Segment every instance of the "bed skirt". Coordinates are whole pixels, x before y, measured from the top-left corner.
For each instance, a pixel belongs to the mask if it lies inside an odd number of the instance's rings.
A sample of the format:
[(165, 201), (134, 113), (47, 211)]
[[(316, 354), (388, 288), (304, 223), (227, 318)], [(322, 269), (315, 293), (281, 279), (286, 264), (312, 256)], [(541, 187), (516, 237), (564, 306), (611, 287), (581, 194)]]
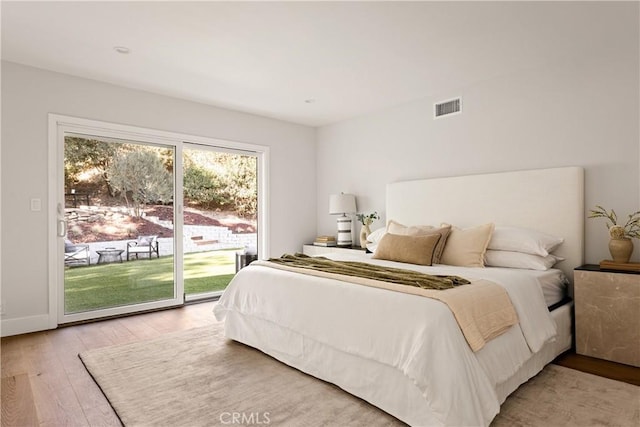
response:
[[(334, 384), (354, 395), (359, 397), (410, 425), (421, 426), (427, 425), (432, 426), (443, 425), (442, 420), (437, 417), (420, 390), (411, 380), (394, 367), (372, 360), (361, 358), (326, 345), (276, 324), (251, 316), (228, 311), (225, 323), (225, 334), (229, 338), (258, 349), (284, 363), (320, 379)], [(500, 403), (504, 402), (508, 396), (522, 384), (534, 376), (556, 357), (571, 347), (571, 302), (550, 312), (556, 324), (558, 334), (555, 340), (546, 343), (541, 350), (528, 359), (519, 370), (508, 378), (494, 383), (496, 394)], [(500, 411), (497, 407), (494, 416)], [(286, 353), (279, 349), (287, 349)], [(482, 353), (477, 356), (482, 359)]]

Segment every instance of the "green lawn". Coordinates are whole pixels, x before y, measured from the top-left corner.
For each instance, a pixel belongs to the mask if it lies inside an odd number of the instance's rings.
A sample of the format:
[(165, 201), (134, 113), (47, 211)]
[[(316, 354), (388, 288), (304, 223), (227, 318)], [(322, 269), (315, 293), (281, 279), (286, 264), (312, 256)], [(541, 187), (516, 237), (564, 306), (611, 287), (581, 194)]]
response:
[[(65, 271), (65, 313), (72, 313), (131, 304), (172, 298), (174, 274), (173, 255), (159, 258), (134, 260), (117, 263), (68, 268)], [(224, 290), (235, 274), (235, 250), (221, 250), (186, 254), (184, 260), (184, 285), (186, 294), (194, 294)]]

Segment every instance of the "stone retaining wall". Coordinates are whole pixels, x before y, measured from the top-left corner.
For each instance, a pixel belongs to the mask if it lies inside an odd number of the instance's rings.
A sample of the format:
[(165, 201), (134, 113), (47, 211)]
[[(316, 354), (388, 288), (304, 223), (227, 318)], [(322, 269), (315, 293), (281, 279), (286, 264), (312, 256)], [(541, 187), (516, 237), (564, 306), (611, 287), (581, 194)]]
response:
[[(233, 234), (227, 227), (188, 226), (184, 226), (183, 251), (187, 253), (226, 249), (239, 249), (257, 246), (257, 233)], [(126, 251), (127, 243), (133, 240), (124, 240), (89, 243), (90, 254), (91, 258), (91, 264), (96, 264), (98, 259), (98, 255), (96, 251), (108, 248), (123, 249), (122, 260), (126, 262)], [(160, 256), (173, 255), (174, 243), (174, 238), (158, 238)], [(202, 237), (202, 240), (195, 240), (191, 237)]]

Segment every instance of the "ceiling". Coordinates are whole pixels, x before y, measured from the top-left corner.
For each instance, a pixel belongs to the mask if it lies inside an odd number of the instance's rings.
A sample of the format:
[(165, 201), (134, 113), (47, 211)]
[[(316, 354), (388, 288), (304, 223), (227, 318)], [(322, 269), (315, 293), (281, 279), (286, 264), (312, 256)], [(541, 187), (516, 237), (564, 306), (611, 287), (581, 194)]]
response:
[[(607, 52), (620, 35), (612, 23), (620, 20), (619, 10), (602, 2), (236, 2), (1, 2), (2, 59), (22, 64), (142, 90), (312, 126), (325, 125), (424, 97), (449, 97), (459, 95), (465, 86), (554, 62)], [(130, 48), (129, 55), (115, 52), (115, 45)]]

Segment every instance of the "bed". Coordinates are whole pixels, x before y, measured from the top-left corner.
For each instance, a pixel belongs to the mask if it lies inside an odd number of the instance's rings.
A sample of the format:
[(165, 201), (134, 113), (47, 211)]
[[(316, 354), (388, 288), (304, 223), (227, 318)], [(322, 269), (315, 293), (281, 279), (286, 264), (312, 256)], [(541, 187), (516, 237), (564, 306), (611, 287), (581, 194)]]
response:
[(568, 167), (392, 183), (387, 186), (386, 218), (408, 225), (450, 223), (463, 228), (486, 223), (537, 230), (565, 239), (553, 254), (564, 259), (552, 269), (543, 271), (515, 268), (489, 267), (484, 268), (444, 265), (421, 266), (374, 258), (370, 255), (331, 254), (331, 258), (347, 261), (359, 261), (435, 274), (454, 275), (472, 280), (489, 280), (503, 288), (509, 296), (518, 316), (518, 322), (477, 350), (472, 350), (450, 309), (438, 300), (373, 287), (356, 285), (332, 278), (315, 276), (254, 264), (239, 271), (213, 310), (217, 318), (225, 321), (226, 337), (256, 348), (287, 364), (323, 380), (333, 383), (411, 425), (489, 425), (510, 393), (571, 346), (571, 303), (563, 303), (574, 268), (583, 262), (583, 169)]

